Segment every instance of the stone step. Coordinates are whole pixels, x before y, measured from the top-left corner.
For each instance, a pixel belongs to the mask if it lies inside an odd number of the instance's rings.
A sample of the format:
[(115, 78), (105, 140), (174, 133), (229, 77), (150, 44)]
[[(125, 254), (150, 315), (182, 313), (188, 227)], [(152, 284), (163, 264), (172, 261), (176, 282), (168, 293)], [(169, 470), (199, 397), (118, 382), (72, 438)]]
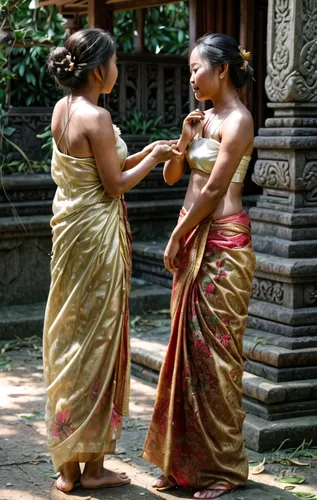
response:
[(253, 247), (256, 252), (268, 254), (286, 258), (311, 258), (311, 256), (317, 254), (317, 239), (293, 241), (276, 237), (271, 235), (263, 235), (253, 232), (252, 237)]
[(317, 378), (315, 379), (275, 383), (269, 381), (265, 378), (246, 372), (245, 371), (243, 378), (243, 387), (244, 395), (248, 397), (262, 402), (268, 405), (287, 403), (298, 401), (317, 400)]
[(170, 289), (172, 285), (172, 274), (165, 269), (163, 257), (164, 257), (164, 252), (167, 242), (167, 238), (166, 240), (138, 241), (133, 241), (133, 255), (132, 259), (133, 271), (133, 275)]
[(282, 323), (278, 323), (267, 318), (254, 316), (249, 316), (248, 321), (248, 327), (252, 329), (261, 331), (263, 336), (263, 332), (269, 332), (278, 335), (288, 337), (309, 337), (317, 335), (317, 324), (307, 325), (287, 325)]
[(183, 198), (173, 198), (175, 199), (127, 201), (128, 217), (130, 222), (133, 240), (145, 241), (155, 239), (163, 239), (166, 243), (177, 221), (178, 215), (183, 203)]
[(3, 307), (0, 310), (0, 340), (14, 339), (17, 337), (26, 338), (35, 335), (42, 336), (45, 307), (45, 303), (37, 303), (33, 304), (21, 305)]
[(165, 326), (161, 327), (153, 328), (151, 330), (139, 334), (132, 330), (131, 331), (131, 358), (134, 363), (158, 373), (159, 373), (165, 356), (170, 334), (170, 330), (169, 326)]
[[(250, 314), (259, 318), (269, 319), (277, 322), (292, 326), (302, 326), (306, 325), (311, 327), (316, 326), (317, 320), (317, 307), (304, 307), (295, 309), (286, 307), (276, 304), (267, 302), (253, 298), (250, 299), (249, 306), (249, 314)], [(311, 331), (315, 331), (312, 327)]]
[(262, 363), (279, 368), (286, 367), (296, 367), (300, 366), (304, 367), (313, 366), (317, 366), (317, 348), (312, 348), (294, 349), (292, 350), (281, 347), (275, 345), (265, 344), (255, 336), (250, 336), (248, 331), (244, 337), (243, 346), (244, 356), (249, 359), (262, 362)]
[(278, 448), (277, 443), (281, 444), (287, 439), (287, 446), (296, 447), (302, 444), (304, 440), (312, 440), (316, 443), (317, 437), (316, 416), (305, 416), (296, 418), (282, 419), (273, 423), (252, 414), (247, 414), (244, 423), (244, 434), (246, 447), (254, 450), (260, 452), (270, 451)]
[(47, 200), (39, 201), (29, 201), (6, 203), (0, 203), (0, 217), (13, 217), (17, 213), (20, 217), (31, 216), (36, 216), (46, 214), (52, 216), (52, 199)]
[(298, 380), (306, 380), (313, 379), (317, 378), (317, 366), (304, 366), (286, 367), (278, 368), (274, 366), (267, 365), (261, 362), (256, 361), (246, 358), (244, 364), (244, 369), (248, 372), (261, 377), (265, 378), (270, 381), (275, 382), (282, 382)]
[(276, 383), (272, 383), (265, 379), (244, 371), (243, 382), (243, 406), (246, 412), (256, 415), (267, 420), (277, 420), (285, 418), (286, 413), (288, 418), (294, 418), (306, 415), (317, 415), (317, 379)]
[(249, 414), (255, 415), (265, 420), (272, 421), (277, 421), (286, 418), (295, 418), (307, 416), (313, 416), (314, 414), (317, 420), (317, 400), (312, 400), (278, 404), (267, 405), (244, 396), (242, 405), (244, 410)]
[[(34, 335), (42, 336), (45, 307), (46, 303), (37, 303), (33, 304), (28, 304), (12, 306), (8, 306), (0, 308), (0, 340), (18, 337), (24, 338)], [(129, 303), (131, 316), (144, 314), (150, 311), (157, 311), (163, 309), (168, 310), (170, 305), (170, 290), (132, 277), (130, 300)]]
[(130, 315), (141, 315), (149, 312), (150, 311), (155, 311), (165, 309), (169, 309), (170, 305), (171, 293), (169, 289), (158, 286), (137, 278), (133, 277), (131, 284), (131, 291), (129, 299)]
[(302, 349), (313, 348), (317, 347), (317, 336), (295, 337), (287, 337), (266, 331), (249, 328), (248, 327), (244, 335), (244, 338), (250, 337), (252, 339), (256, 342), (263, 345), (271, 345), (284, 348), (290, 350), (295, 350)]
[[(244, 392), (246, 396), (253, 398), (267, 404), (284, 403), (296, 401), (305, 401), (311, 399), (317, 399), (317, 367), (301, 367), (286, 369), (291, 370), (294, 378), (291, 382), (287, 382), (288, 376), (280, 383), (274, 380), (280, 372), (282, 379), (285, 368), (280, 369), (247, 360), (245, 363), (245, 371), (243, 379)], [(167, 348), (170, 332), (169, 327), (164, 327), (154, 328), (147, 332), (137, 335), (131, 330), (131, 351), (132, 361), (136, 364), (154, 372), (159, 372), (162, 365)], [(248, 368), (255, 364), (262, 368), (262, 376), (250, 372)], [(274, 370), (275, 375), (270, 378), (266, 377), (267, 373), (263, 368)], [(304, 368), (306, 377), (296, 377), (298, 371)]]
[(256, 257), (257, 261), (256, 266), (256, 276), (267, 278), (267, 274), (276, 275), (277, 279), (282, 281), (294, 283), (311, 282), (316, 281), (317, 273), (317, 257), (305, 258), (287, 258), (279, 257), (261, 252), (257, 252)]

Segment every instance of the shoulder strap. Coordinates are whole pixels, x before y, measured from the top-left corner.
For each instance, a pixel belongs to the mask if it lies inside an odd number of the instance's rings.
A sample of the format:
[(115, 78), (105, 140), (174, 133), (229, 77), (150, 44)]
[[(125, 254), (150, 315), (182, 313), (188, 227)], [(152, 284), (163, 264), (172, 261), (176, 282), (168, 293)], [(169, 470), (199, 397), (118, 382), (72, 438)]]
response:
[(71, 118), (74, 113), (75, 113), (76, 109), (75, 108), (69, 116), (69, 111), (71, 103), (67, 97), (65, 112), (64, 115), (64, 127), (61, 135), (57, 143), (57, 147), (59, 148), (59, 145), (64, 135), (65, 135), (65, 139), (66, 147), (65, 154), (69, 155), (68, 140), (68, 135), (66, 134), (65, 133), (67, 129)]
[(212, 114), (210, 113), (207, 119), (207, 120), (204, 125), (201, 131), (201, 137), (203, 137), (204, 133), (204, 132), (206, 128), (209, 123), (210, 120), (212, 116)]

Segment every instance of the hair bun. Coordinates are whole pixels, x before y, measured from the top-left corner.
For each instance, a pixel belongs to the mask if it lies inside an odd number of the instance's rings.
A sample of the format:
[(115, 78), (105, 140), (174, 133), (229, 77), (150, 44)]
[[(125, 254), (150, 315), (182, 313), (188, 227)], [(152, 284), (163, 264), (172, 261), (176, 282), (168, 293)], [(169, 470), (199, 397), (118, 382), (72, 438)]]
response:
[(48, 72), (59, 80), (67, 80), (72, 76), (70, 72), (74, 71), (75, 63), (75, 59), (71, 55), (68, 50), (64, 47), (57, 47), (52, 49), (48, 57), (47, 62)]

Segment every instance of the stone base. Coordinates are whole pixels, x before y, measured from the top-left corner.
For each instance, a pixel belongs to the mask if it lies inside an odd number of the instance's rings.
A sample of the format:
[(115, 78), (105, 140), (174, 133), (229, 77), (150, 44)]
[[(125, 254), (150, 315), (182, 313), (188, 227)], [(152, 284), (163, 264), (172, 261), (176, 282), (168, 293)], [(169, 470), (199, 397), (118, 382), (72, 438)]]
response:
[(244, 434), (246, 447), (259, 452), (275, 450), (287, 439), (284, 448), (295, 447), (299, 446), (304, 440), (309, 441), (313, 440), (313, 444), (317, 444), (317, 416), (305, 416), (297, 418), (292, 418), (271, 422), (247, 413), (244, 423)]
[(5, 307), (0, 309), (0, 340), (12, 340), (18, 338), (25, 338), (33, 336), (33, 335), (42, 336), (43, 326), (45, 307), (45, 303), (34, 303), (36, 304), (31, 304)]

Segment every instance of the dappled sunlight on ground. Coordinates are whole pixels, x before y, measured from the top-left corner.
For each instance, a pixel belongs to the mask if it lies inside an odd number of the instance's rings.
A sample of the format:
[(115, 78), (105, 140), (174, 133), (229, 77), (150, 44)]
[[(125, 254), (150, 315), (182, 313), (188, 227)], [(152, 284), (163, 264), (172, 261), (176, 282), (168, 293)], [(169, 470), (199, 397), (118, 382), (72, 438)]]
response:
[[(78, 499), (101, 500), (158, 500), (162, 498), (171, 500), (176, 498), (185, 500), (194, 497), (191, 492), (180, 489), (172, 490), (168, 492), (155, 492), (151, 487), (154, 478), (160, 475), (160, 470), (140, 457), (149, 422), (153, 411), (156, 392), (156, 387), (135, 377), (131, 377), (130, 416), (124, 419), (122, 437), (118, 442), (116, 455), (106, 457), (105, 466), (113, 470), (126, 472), (132, 479), (132, 484), (126, 487), (96, 490), (76, 489), (69, 494), (60, 493), (54, 486), (54, 471), (46, 444), (46, 431), (44, 419), (45, 398), (42, 364), (39, 350), (33, 353), (28, 348), (6, 353), (12, 370), (0, 373), (1, 391), (1, 412), (2, 424), (0, 430), (0, 500), (74, 500)], [(311, 460), (310, 467), (288, 467), (279, 463), (271, 463), (265, 466), (265, 472), (256, 476), (250, 474), (250, 480), (246, 488), (225, 496), (225, 500), (284, 500), (295, 498), (290, 492), (283, 491), (285, 484), (274, 481), (274, 477), (286, 474), (306, 477), (303, 485), (297, 485), (293, 491), (317, 493), (316, 461)], [(249, 459), (261, 462), (264, 456), (254, 452), (249, 452)]]

